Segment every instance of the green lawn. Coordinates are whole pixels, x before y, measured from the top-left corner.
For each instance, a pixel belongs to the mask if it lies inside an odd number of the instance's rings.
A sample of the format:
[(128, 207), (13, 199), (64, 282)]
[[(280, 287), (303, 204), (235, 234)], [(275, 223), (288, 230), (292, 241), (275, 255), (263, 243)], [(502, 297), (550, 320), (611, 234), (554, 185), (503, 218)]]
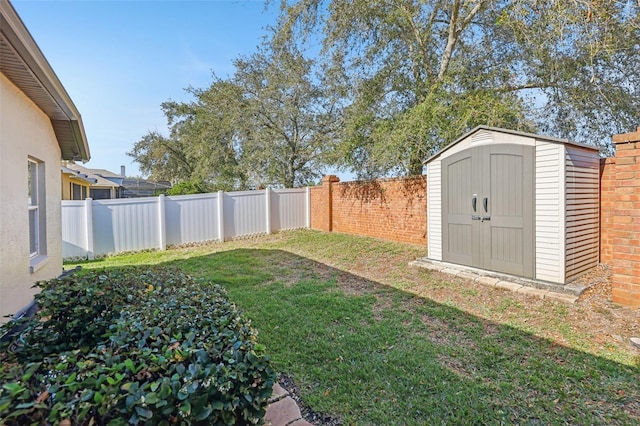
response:
[(407, 266), (408, 261), (424, 254), (423, 248), (365, 238), (308, 231), (297, 231), (222, 244), (116, 256), (82, 264), (84, 268), (109, 268), (127, 265), (161, 264), (177, 265), (189, 273), (224, 285), (230, 297), (252, 320), (278, 371), (290, 375), (299, 386), (303, 399), (313, 410), (341, 418), (345, 424), (638, 424), (640, 420), (640, 363), (638, 355), (626, 344), (604, 339), (593, 331), (593, 318), (614, 328), (617, 316), (628, 311), (611, 307), (595, 313), (586, 304), (568, 305), (509, 293)]

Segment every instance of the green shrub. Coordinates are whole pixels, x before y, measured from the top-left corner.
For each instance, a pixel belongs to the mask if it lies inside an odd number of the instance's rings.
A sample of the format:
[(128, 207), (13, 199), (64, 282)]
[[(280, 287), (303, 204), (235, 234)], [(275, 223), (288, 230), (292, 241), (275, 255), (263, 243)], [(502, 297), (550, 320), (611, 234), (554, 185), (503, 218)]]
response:
[(135, 424), (163, 425), (179, 424), (260, 424), (276, 377), (263, 347), (257, 343), (255, 331), (227, 298), (223, 289), (216, 285), (197, 281), (177, 270), (156, 268), (149, 270), (133, 269), (98, 272), (40, 284), (43, 291), (36, 297), (41, 310), (35, 318), (27, 322), (21, 344), (15, 352), (5, 352), (0, 369), (0, 424), (14, 425), (31, 424), (57, 424), (66, 418), (74, 425)]

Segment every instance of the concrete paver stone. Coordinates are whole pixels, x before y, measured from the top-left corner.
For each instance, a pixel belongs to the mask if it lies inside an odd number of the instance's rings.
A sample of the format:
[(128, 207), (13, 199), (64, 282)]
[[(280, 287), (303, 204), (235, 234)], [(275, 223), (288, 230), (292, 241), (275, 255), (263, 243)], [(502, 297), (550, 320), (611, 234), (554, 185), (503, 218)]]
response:
[(269, 403), (272, 403), (281, 399), (289, 395), (289, 392), (285, 389), (279, 384), (275, 383), (273, 387), (272, 395), (269, 399)]
[(303, 419), (299, 419), (290, 424), (289, 426), (313, 426), (313, 424)]
[(499, 281), (502, 281), (498, 278), (491, 277), (485, 276), (481, 276), (477, 278), (476, 277), (475, 281), (481, 284), (494, 287)]
[(294, 400), (289, 396), (284, 398), (271, 404), (267, 407), (265, 418), (265, 426), (286, 426), (293, 422), (302, 418), (299, 408)]
[(456, 274), (457, 278), (458, 277), (467, 279), (475, 281), (476, 279), (480, 277), (480, 275), (472, 272), (465, 271), (461, 271)]
[(523, 287), (522, 285), (507, 281), (500, 281), (496, 283), (495, 287), (512, 291), (516, 291)]
[(516, 292), (536, 297), (543, 299), (548, 293), (548, 291), (546, 290), (535, 288), (523, 286), (522, 287), (516, 290)]
[(560, 293), (554, 292), (549, 292), (545, 295), (545, 299), (549, 299), (567, 303), (572, 304), (576, 303), (577, 299), (578, 301), (578, 296)]

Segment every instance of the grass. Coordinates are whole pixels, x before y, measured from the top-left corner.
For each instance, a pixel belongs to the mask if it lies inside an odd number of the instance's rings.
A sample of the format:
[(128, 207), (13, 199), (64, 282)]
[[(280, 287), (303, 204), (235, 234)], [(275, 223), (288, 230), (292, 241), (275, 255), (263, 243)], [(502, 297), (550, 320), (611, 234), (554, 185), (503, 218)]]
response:
[(163, 263), (177, 265), (189, 273), (221, 284), (228, 289), (230, 298), (251, 318), (278, 371), (291, 375), (299, 387), (304, 400), (313, 410), (341, 418), (345, 424), (379, 425), (408, 424), (635, 424), (640, 422), (640, 369), (637, 354), (627, 347), (596, 337), (588, 325), (578, 321), (589, 307), (538, 300), (481, 286), (428, 271), (409, 268), (406, 262), (424, 254), (423, 248), (343, 235), (301, 231), (207, 246), (123, 255), (81, 264), (87, 269)]

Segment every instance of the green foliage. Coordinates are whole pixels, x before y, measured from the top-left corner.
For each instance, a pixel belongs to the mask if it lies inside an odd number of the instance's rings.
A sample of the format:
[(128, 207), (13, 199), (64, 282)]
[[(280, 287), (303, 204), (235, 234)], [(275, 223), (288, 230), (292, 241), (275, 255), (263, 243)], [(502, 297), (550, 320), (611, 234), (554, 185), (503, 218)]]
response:
[(212, 190), (206, 183), (202, 182), (193, 181), (184, 181), (177, 184), (167, 191), (167, 195), (184, 195), (205, 193), (212, 192)]
[(293, 187), (304, 185), (320, 177), (326, 154), (331, 148), (336, 128), (335, 105), (327, 101), (323, 87), (316, 81), (314, 62), (308, 59), (293, 45), (277, 45), (265, 43), (256, 53), (234, 60), (235, 72), (228, 80), (215, 77), (211, 86), (205, 89), (188, 89), (195, 99), (188, 103), (164, 102), (162, 107), (170, 125), (170, 136), (166, 138), (150, 133), (137, 142), (129, 153), (140, 165), (143, 173), (151, 173), (153, 178), (182, 182), (200, 182), (209, 187), (225, 190), (249, 189), (269, 186)]
[(135, 158), (139, 164), (141, 172), (145, 175), (150, 175), (154, 180), (159, 181), (164, 180), (174, 182), (177, 180), (188, 179), (193, 173), (193, 168), (189, 158), (186, 154), (184, 144), (179, 140), (175, 138), (168, 138), (155, 131), (147, 134), (135, 143), (131, 151), (127, 154)]
[(178, 270), (163, 268), (132, 268), (95, 272), (39, 284), (43, 291), (36, 297), (41, 310), (34, 319), (22, 322), (27, 327), (15, 352), (5, 351), (0, 370), (0, 423), (8, 425), (35, 424), (57, 424), (66, 419), (77, 425), (100, 424), (166, 425), (173, 424), (260, 424), (276, 376), (263, 347), (257, 343), (255, 331), (229, 300), (221, 287), (194, 279)]
[(258, 238), (158, 252), (120, 255), (85, 264), (85, 268), (114, 267), (131, 264), (174, 263), (189, 273), (224, 285), (230, 297), (260, 330), (260, 341), (268, 346), (274, 367), (294, 378), (305, 403), (316, 412), (341, 418), (344, 425), (492, 425), (496, 424), (561, 425), (638, 425), (637, 403), (640, 399), (640, 356), (626, 341), (594, 333), (594, 324), (611, 327), (610, 333), (621, 333), (637, 324), (637, 313), (604, 303), (592, 309), (589, 303), (566, 304), (502, 291), (408, 266), (409, 261), (425, 255), (425, 248), (344, 234), (303, 230)]
[(633, 72), (640, 57), (640, 3), (634, 0), (608, 2), (597, 0), (502, 1), (412, 0), (393, 2), (382, 0), (303, 0), (295, 2), (280, 0), (267, 3), (279, 3), (281, 12), (277, 41), (306, 40), (311, 44), (321, 40), (323, 47), (320, 59), (323, 66), (326, 86), (339, 95), (346, 108), (344, 113), (345, 131), (336, 150), (339, 164), (368, 177), (390, 174), (417, 174), (422, 172), (422, 161), (477, 125), (485, 124), (527, 131), (537, 131), (586, 143), (607, 143), (613, 133), (634, 129), (640, 110), (640, 73)]

